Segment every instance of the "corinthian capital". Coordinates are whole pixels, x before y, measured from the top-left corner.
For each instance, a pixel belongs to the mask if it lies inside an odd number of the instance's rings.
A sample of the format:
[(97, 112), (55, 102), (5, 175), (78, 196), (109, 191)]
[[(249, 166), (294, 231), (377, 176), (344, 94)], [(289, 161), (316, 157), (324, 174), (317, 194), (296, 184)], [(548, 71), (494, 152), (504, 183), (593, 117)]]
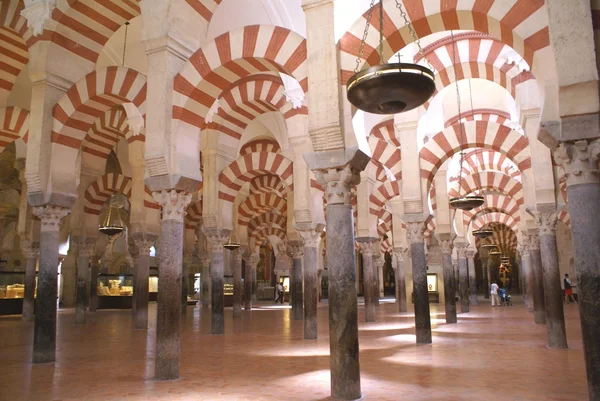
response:
[(38, 36), (42, 34), (45, 22), (51, 18), (52, 11), (56, 6), (56, 0), (24, 0), (25, 7), (21, 12), (21, 14), (27, 21), (28, 28), (32, 29), (33, 36)]
[(39, 243), (33, 242), (29, 240), (22, 240), (20, 243), (21, 251), (25, 259), (35, 259), (38, 257), (39, 253)]
[(160, 192), (153, 192), (152, 195), (156, 203), (160, 205), (162, 209), (162, 220), (173, 220), (183, 222), (186, 207), (190, 204), (192, 195), (185, 192), (172, 189), (173, 190), (164, 190)]
[(351, 205), (352, 187), (360, 183), (360, 172), (356, 171), (349, 165), (342, 168), (323, 170), (316, 170), (315, 175), (318, 183), (322, 185), (325, 189), (325, 195), (328, 205), (337, 204)]
[(321, 237), (322, 232), (322, 228), (316, 228), (318, 229), (301, 230), (297, 230), (299, 235), (301, 236), (304, 242), (304, 247), (317, 248)]
[(555, 235), (556, 231), (556, 227), (558, 220), (558, 214), (555, 212), (536, 212), (535, 216), (535, 220), (537, 225), (539, 229), (539, 236), (546, 235)]
[(440, 240), (440, 246), (442, 255), (443, 254), (451, 254), (452, 252), (452, 241), (448, 239), (443, 239), (445, 240)]
[(359, 245), (359, 247), (360, 251), (363, 256), (373, 256), (374, 248), (374, 244), (377, 239), (376, 238), (366, 237), (361, 237), (356, 239)]
[(555, 161), (563, 167), (567, 181), (567, 186), (588, 183), (600, 183), (600, 178), (598, 164), (600, 157), (600, 140), (583, 140), (572, 142), (562, 142), (554, 152)]
[(539, 233), (535, 232), (530, 232), (528, 236), (529, 240), (529, 250), (534, 251), (539, 251), (540, 249), (540, 242)]
[(457, 255), (459, 259), (466, 259), (467, 257), (467, 247), (465, 246), (458, 246), (456, 247), (457, 251)]
[(57, 206), (48, 205), (44, 206), (37, 206), (32, 208), (33, 214), (40, 218), (41, 222), (41, 232), (58, 232), (60, 229), (60, 222), (70, 213), (70, 209)]
[(149, 255), (152, 247), (153, 247), (157, 237), (156, 235), (147, 233), (132, 233), (131, 236), (137, 249), (138, 249), (139, 255)]
[(418, 243), (422, 243), (424, 238), (423, 231), (424, 233), (425, 226), (423, 222), (407, 222), (407, 239), (410, 244)]
[(288, 252), (292, 258), (293, 259), (299, 259), (303, 257), (304, 253), (304, 243), (301, 241), (290, 241), (288, 244)]
[(95, 250), (96, 238), (90, 237), (88, 238), (81, 238), (79, 244), (79, 257), (82, 258), (88, 258), (88, 259), (95, 255)]
[(203, 229), (204, 233), (206, 237), (208, 247), (208, 251), (212, 254), (213, 253), (223, 253), (223, 245), (227, 242), (228, 238), (231, 233), (231, 230), (209, 229)]

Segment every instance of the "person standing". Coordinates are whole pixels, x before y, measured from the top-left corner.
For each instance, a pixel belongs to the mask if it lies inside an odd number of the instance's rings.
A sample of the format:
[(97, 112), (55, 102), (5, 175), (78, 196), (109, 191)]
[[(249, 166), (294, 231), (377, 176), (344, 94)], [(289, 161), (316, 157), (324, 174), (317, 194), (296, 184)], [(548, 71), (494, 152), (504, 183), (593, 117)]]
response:
[(491, 285), (491, 289), (490, 291), (492, 307), (494, 307), (497, 305), (499, 306), (500, 304), (498, 296), (498, 288), (499, 288), (495, 281), (493, 281)]
[(275, 301), (275, 303), (279, 303), (279, 302), (283, 304), (284, 300), (283, 301), (284, 290), (282, 282), (279, 282), (277, 285), (276, 289), (277, 291), (277, 298)]
[(564, 287), (564, 302), (566, 303), (570, 303), (574, 302), (577, 303), (574, 298), (573, 295), (572, 287), (572, 283), (567, 273), (565, 273), (565, 277), (563, 281)]

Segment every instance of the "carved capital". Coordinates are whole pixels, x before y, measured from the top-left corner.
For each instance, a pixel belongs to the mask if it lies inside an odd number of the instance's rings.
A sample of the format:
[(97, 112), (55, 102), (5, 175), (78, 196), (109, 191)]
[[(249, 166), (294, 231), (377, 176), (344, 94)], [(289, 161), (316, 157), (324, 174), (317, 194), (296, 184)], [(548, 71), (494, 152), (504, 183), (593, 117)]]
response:
[(317, 248), (322, 234), (322, 229), (312, 229), (310, 230), (298, 230), (298, 233), (302, 238), (304, 242), (304, 247)]
[(292, 258), (293, 259), (299, 259), (303, 257), (304, 253), (304, 243), (301, 241), (290, 241), (288, 244), (288, 252)]
[(474, 262), (474, 258), (476, 253), (475, 251), (471, 249), (467, 249), (466, 254), (467, 259), (472, 263)]
[(95, 250), (96, 238), (91, 237), (89, 238), (81, 238), (79, 242), (79, 258), (88, 258), (88, 259), (94, 256), (95, 254)]
[(39, 255), (39, 243), (30, 241), (31, 240), (23, 240), (20, 242), (21, 250), (21, 251), (23, 255), (26, 260), (31, 259), (36, 259)]
[(210, 254), (215, 253), (223, 253), (224, 245), (227, 241), (231, 232), (230, 230), (208, 229), (203, 230), (205, 234), (208, 246), (208, 250)]
[(328, 205), (337, 204), (341, 204), (350, 205), (352, 196), (352, 187), (360, 183), (360, 172), (354, 170), (351, 166), (348, 165), (340, 169), (316, 170), (315, 175), (318, 183), (324, 187), (325, 191), (325, 196)]
[(60, 222), (70, 213), (70, 209), (57, 206), (48, 205), (44, 206), (38, 206), (31, 208), (34, 215), (40, 218), (41, 222), (41, 232), (58, 232), (60, 229)]
[(529, 236), (529, 243), (528, 248), (529, 246), (530, 251), (539, 251), (540, 249), (540, 242), (539, 233), (531, 232), (533, 233), (529, 233), (528, 238)]
[(457, 251), (457, 255), (459, 259), (466, 259), (467, 257), (467, 247), (465, 246), (458, 246), (456, 247)]
[[(393, 248), (393, 255), (396, 260), (396, 263), (403, 263), (405, 260), (406, 255), (407, 257), (408, 252), (406, 248), (399, 247), (397, 248)], [(395, 269), (396, 268), (395, 264), (393, 264), (393, 268)]]
[(539, 236), (546, 235), (556, 235), (556, 227), (558, 220), (558, 214), (555, 212), (536, 212), (535, 216), (535, 220), (537, 225), (539, 229)]
[(51, 18), (52, 11), (56, 6), (56, 0), (24, 0), (25, 7), (21, 12), (21, 14), (27, 21), (28, 28), (32, 29), (33, 36), (38, 36), (42, 34), (45, 22)]
[(258, 254), (254, 253), (256, 254), (251, 254), (247, 260), (247, 265), (250, 269), (255, 270), (257, 267), (260, 258), (259, 254)]
[(200, 257), (199, 256), (201, 266), (204, 267), (209, 266), (211, 261), (211, 255), (207, 252), (203, 252)]
[(144, 233), (133, 233), (132, 238), (137, 249), (138, 249), (139, 255), (149, 255), (151, 249), (154, 245), (157, 238), (157, 236), (152, 234)]
[(191, 203), (192, 195), (183, 191), (178, 191), (173, 189), (171, 190), (164, 190), (160, 192), (153, 192), (152, 195), (156, 203), (160, 205), (162, 209), (162, 220), (173, 220), (183, 222), (186, 207)]
[(182, 262), (189, 267), (190, 266), (193, 264), (193, 259), (194, 257), (193, 252), (189, 251), (184, 251), (183, 253), (183, 257)]
[(425, 228), (424, 222), (407, 222), (407, 239), (410, 244), (418, 243), (422, 243), (424, 239), (423, 233)]
[(239, 263), (242, 261), (245, 250), (241, 247), (231, 251), (232, 259), (235, 261)]
[(449, 240), (440, 240), (440, 245), (441, 253), (444, 254), (451, 254), (452, 252), (452, 241), (448, 239)]
[(382, 268), (385, 262), (385, 259), (383, 255), (378, 254), (378, 255), (373, 257), (373, 265), (378, 269)]
[(376, 238), (366, 237), (360, 237), (362, 238), (357, 238), (356, 241), (358, 242), (359, 246), (360, 253), (364, 256), (373, 256), (374, 250), (375, 252), (375, 247), (374, 245), (377, 239)]
[(600, 140), (582, 140), (573, 142), (561, 142), (558, 147), (554, 152), (554, 159), (564, 170), (567, 181), (567, 186), (590, 183), (600, 183), (600, 177), (598, 165), (600, 158)]

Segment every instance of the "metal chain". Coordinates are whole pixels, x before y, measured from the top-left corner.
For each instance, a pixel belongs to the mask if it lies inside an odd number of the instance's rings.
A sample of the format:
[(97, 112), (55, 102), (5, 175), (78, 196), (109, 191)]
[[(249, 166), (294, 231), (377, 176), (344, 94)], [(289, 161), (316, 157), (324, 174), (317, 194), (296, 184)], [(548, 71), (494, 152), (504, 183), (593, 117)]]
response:
[[(458, 81), (455, 82), (456, 88), (457, 98), (458, 118), (460, 134), (460, 145), (461, 149), (460, 154), (459, 177), (458, 185), (459, 185), (458, 195), (461, 197), (462, 189), (462, 181), (464, 157), (464, 152), (462, 149), (464, 142), (464, 133), (462, 120), (460, 91)], [(456, 44), (454, 36), (453, 30), (451, 30), (452, 48), (453, 64), (456, 77)]]
[(474, 112), (474, 108), (472, 91), (471, 82), (471, 78), (468, 79), (469, 89), (470, 102), (471, 110), (471, 114), (473, 117), (473, 119), (475, 114)]
[(371, 0), (370, 7), (367, 14), (367, 18), (362, 40), (359, 48), (359, 52), (356, 61), (356, 66), (354, 72), (357, 73), (359, 72), (364, 50), (365, 43), (368, 36), (368, 31), (371, 24), (372, 15), (373, 13), (375, 0)]
[(379, 33), (379, 48), (380, 64), (384, 64), (383, 55), (383, 41), (384, 37), (383, 26), (383, 0), (380, 0), (379, 7), (379, 27), (380, 25)]
[(418, 53), (427, 63), (430, 69), (433, 71), (435, 70), (429, 61), (425, 56), (420, 42), (420, 38), (418, 37), (414, 28), (411, 22), (409, 21), (408, 16), (399, 0), (395, 0), (396, 6), (398, 9), (408, 29), (411, 36), (418, 47)]
[(125, 66), (125, 58), (127, 45), (128, 27), (130, 23), (128, 22), (130, 21), (126, 21), (125, 24), (124, 42), (123, 51), (122, 61), (122, 65)]

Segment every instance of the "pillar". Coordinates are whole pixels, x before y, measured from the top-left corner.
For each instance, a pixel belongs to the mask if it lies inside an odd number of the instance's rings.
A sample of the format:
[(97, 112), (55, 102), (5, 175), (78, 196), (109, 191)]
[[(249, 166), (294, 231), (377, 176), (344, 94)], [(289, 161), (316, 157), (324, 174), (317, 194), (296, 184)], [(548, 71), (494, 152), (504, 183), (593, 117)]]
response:
[(181, 297), (181, 313), (184, 320), (187, 315), (187, 301), (189, 289), (189, 278), (190, 274), (191, 266), (193, 262), (193, 251), (184, 251), (182, 259), (182, 274)]
[(377, 256), (373, 258), (374, 276), (375, 276), (374, 285), (375, 286), (374, 291), (374, 297), (375, 305), (379, 307), (380, 300), (383, 296), (383, 268), (385, 260), (384, 255), (377, 252)]
[(520, 245), (520, 249), (522, 264), (522, 268), (524, 272), (525, 282), (525, 297), (528, 313), (534, 313), (533, 290), (533, 271), (531, 265), (531, 257), (530, 252), (529, 241), (524, 239), (522, 244)]
[(415, 317), (416, 343), (421, 344), (427, 344), (432, 343), (432, 338), (430, 316), (429, 296), (427, 282), (427, 266), (423, 233), (425, 227), (423, 222), (407, 222), (407, 238), (411, 246), (413, 277), (413, 290)]
[(158, 297), (156, 346), (155, 365), (155, 375), (157, 380), (171, 380), (179, 378), (180, 336), (181, 308), (181, 293), (184, 219), (185, 209), (191, 201), (191, 195), (182, 191), (172, 189), (159, 192), (153, 192), (153, 199), (162, 207), (162, 215), (159, 247), (160, 251), (158, 264), (159, 268)]
[(39, 217), (41, 221), (40, 238), (40, 251), (37, 293), (35, 300), (34, 334), (33, 347), (33, 364), (55, 362), (56, 334), (57, 299), (58, 282), (59, 242), (60, 221), (69, 213), (69, 209), (57, 206), (46, 205), (33, 207), (33, 214)]
[(95, 255), (95, 246), (96, 238), (91, 237), (81, 239), (79, 246), (77, 265), (77, 283), (76, 300), (75, 323), (78, 324), (84, 324), (86, 321), (86, 311), (89, 297), (88, 292), (90, 277), (90, 258)]
[(246, 263), (245, 275), (244, 286), (244, 310), (252, 310), (253, 295), (253, 291), (255, 275), (257, 266), (259, 259), (259, 255), (253, 252), (249, 257)]
[(318, 327), (317, 314), (319, 298), (318, 258), (318, 246), (323, 226), (320, 224), (316, 229), (304, 230), (299, 230), (298, 233), (303, 239), (304, 251), (303, 249), (304, 263), (303, 270), (304, 292), (303, 300), (304, 302), (304, 339), (309, 340), (318, 339)]
[(365, 313), (365, 322), (376, 322), (376, 305), (375, 301), (376, 295), (376, 279), (374, 269), (374, 262), (373, 258), (374, 244), (378, 238), (362, 237), (361, 238), (357, 238), (362, 256), (363, 268), (363, 283), (364, 291)]
[(600, 140), (582, 141), (561, 143), (555, 154), (555, 159), (564, 169), (567, 180), (568, 207), (571, 220), (571, 229), (577, 280), (577, 290), (588, 384), (589, 396), (590, 400), (600, 399), (600, 333), (600, 298), (597, 293), (600, 286), (600, 254), (598, 244), (600, 244), (600, 214), (597, 209), (600, 204), (600, 175), (598, 169), (598, 161), (600, 154)]
[(90, 287), (89, 310), (91, 312), (96, 312), (98, 305), (98, 296), (97, 291), (99, 268), (99, 256), (96, 254), (92, 255), (90, 263), (91, 266), (90, 271)]
[(475, 255), (475, 250), (468, 250), (467, 253), (468, 268), (469, 286), (469, 298), (471, 305), (475, 306), (479, 305), (477, 298), (477, 287), (475, 267), (474, 259)]
[(25, 283), (22, 316), (23, 320), (28, 321), (34, 321), (34, 307), (36, 278), (36, 264), (39, 253), (39, 244), (33, 242), (28, 240), (22, 240), (20, 244), (21, 246), (21, 250), (25, 259)]
[(292, 310), (293, 320), (302, 320), (304, 315), (303, 306), (303, 269), (302, 262), (304, 254), (304, 245), (302, 241), (289, 241), (288, 250), (292, 258), (292, 266), (291, 270), (292, 282), (291, 294), (292, 298)]
[[(484, 282), (486, 286), (484, 290), (484, 299), (487, 299), (486, 300), (490, 298), (490, 284), (488, 270), (488, 258), (486, 257), (481, 257), (480, 255), (480, 259), (482, 263), (483, 282)], [(481, 256), (481, 252), (480, 250), (480, 254)]]
[(233, 265), (233, 288), (234, 292), (233, 299), (233, 318), (236, 319), (242, 317), (242, 300), (243, 296), (242, 277), (242, 261), (244, 249), (240, 247), (231, 252), (231, 261)]
[(202, 308), (209, 308), (211, 300), (210, 289), (211, 282), (210, 271), (210, 265), (211, 257), (209, 253), (205, 251), (200, 258), (201, 268), (201, 302)]
[(467, 253), (466, 247), (462, 246), (457, 246), (458, 258), (459, 287), (459, 292), (461, 303), (461, 313), (466, 313), (470, 311), (470, 305), (468, 287), (469, 282), (468, 271), (468, 265), (466, 251)]
[(567, 341), (564, 316), (560, 271), (558, 261), (558, 256), (556, 234), (557, 212), (539, 212), (536, 216), (536, 221), (539, 227), (540, 243), (540, 250), (542, 261), (543, 281), (546, 315), (548, 342), (548, 348), (567, 348)]
[(536, 324), (546, 324), (546, 318), (543, 279), (540, 248), (540, 241), (538, 233), (530, 233), (529, 238), (530, 255), (532, 275), (533, 302), (534, 314), (534, 320)]
[(205, 233), (207, 240), (208, 248), (211, 255), (210, 271), (211, 279), (211, 334), (216, 335), (224, 334), (224, 294), (223, 290), (224, 280), (224, 250), (223, 246), (226, 242), (230, 234), (230, 230), (205, 229)]
[(403, 313), (407, 312), (407, 299), (405, 277), (405, 257), (407, 250), (403, 248), (394, 248), (394, 254), (396, 261), (395, 276), (396, 284), (395, 282), (396, 292), (396, 299), (398, 310), (398, 312)]
[(134, 233), (131, 235), (138, 253), (134, 259), (135, 267), (134, 271), (135, 279), (135, 284), (133, 296), (133, 302), (135, 306), (133, 309), (133, 329), (147, 329), (148, 325), (149, 280), (150, 255), (150, 251), (156, 240), (156, 235), (148, 233)]
[(446, 323), (457, 323), (457, 313), (455, 293), (456, 293), (456, 284), (453, 266), (452, 263), (452, 243), (450, 239), (440, 239), (442, 263), (444, 286), (445, 302), (445, 311)]
[(457, 258), (452, 260), (453, 271), (455, 279), (455, 285), (456, 283), (455, 290), (455, 299), (460, 299), (459, 286), (459, 271), (458, 262)]

